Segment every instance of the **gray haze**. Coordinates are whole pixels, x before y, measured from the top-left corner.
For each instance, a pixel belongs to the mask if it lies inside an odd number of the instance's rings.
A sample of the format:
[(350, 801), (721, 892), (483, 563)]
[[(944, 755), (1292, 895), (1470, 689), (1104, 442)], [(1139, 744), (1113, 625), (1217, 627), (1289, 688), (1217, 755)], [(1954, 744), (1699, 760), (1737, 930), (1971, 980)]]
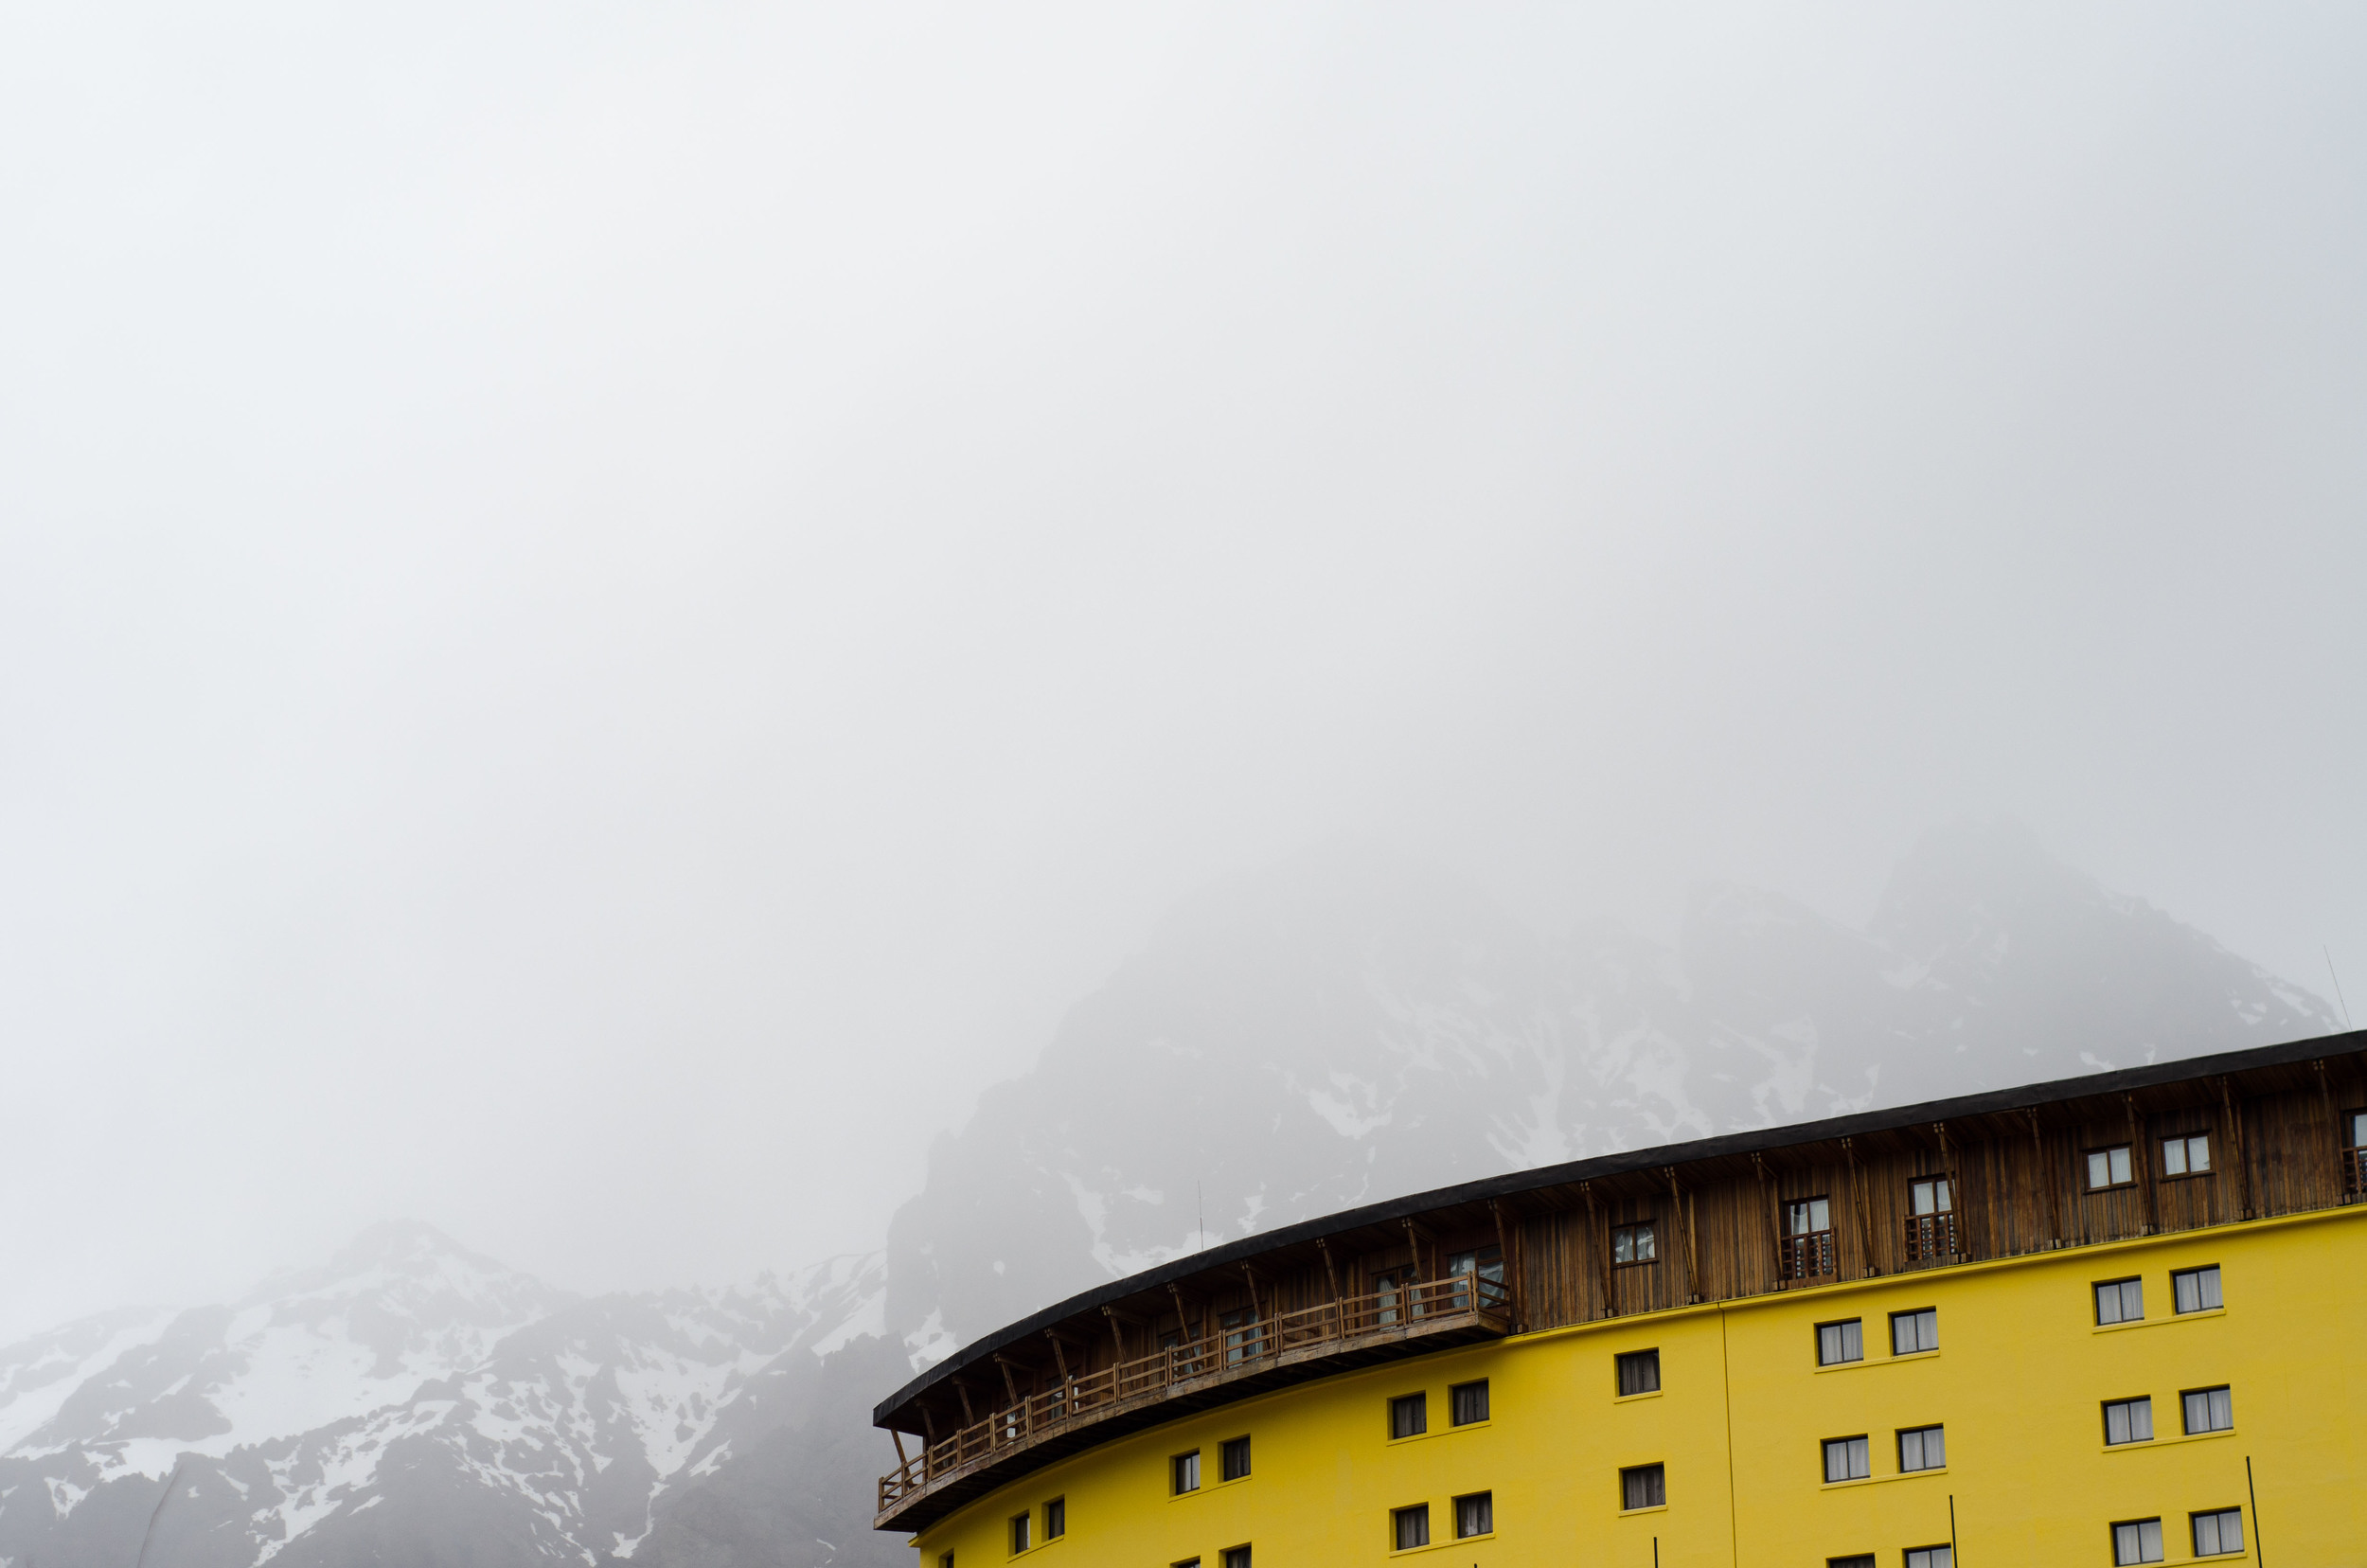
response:
[(2367, 14), (2327, 7), (1621, 11), (1344, 8), (1003, 9), (70, 5), (0, 11), (0, 1031), (9, 1073), (0, 1332), (133, 1301), (217, 1302), (402, 1214), (565, 1289), (656, 1288), (877, 1246), (927, 1152), (1191, 891), (1345, 838), (1447, 865), (1543, 930), (1610, 916), (1668, 933), (1704, 879), (1769, 886), (1862, 929), (1898, 856), (1931, 825), (1994, 815), (2309, 990), (2367, 992), (2363, 569), (2367, 569)]

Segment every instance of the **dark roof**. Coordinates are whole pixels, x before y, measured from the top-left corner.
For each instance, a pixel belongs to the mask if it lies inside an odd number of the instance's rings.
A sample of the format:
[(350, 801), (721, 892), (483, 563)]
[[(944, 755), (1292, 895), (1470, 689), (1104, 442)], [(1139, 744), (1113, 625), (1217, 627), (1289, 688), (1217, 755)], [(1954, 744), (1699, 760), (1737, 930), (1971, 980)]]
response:
[(1785, 1148), (2115, 1094), (2367, 1050), (2367, 1029), (2170, 1061), (1806, 1123), (1789, 1124), (1517, 1171), (1345, 1210), (1205, 1249), (1070, 1297), (970, 1344), (922, 1373), (874, 1408), (875, 1426), (888, 1426), (892, 1415), (940, 1381), (1065, 1320), (1225, 1265), (1243, 1261), (1290, 1246), (1461, 1204), (1502, 1199), (1582, 1181), (1723, 1157), (1767, 1152)]

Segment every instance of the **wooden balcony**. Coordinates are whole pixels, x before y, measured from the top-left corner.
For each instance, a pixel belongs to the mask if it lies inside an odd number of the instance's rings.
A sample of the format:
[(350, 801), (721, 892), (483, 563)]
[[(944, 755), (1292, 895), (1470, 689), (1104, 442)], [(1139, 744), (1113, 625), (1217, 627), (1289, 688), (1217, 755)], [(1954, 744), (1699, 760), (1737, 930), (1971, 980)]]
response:
[(1331, 1303), (1235, 1327), (1067, 1381), (952, 1433), (879, 1480), (876, 1528), (917, 1530), (1010, 1478), (1089, 1444), (1290, 1383), (1333, 1375), (1356, 1366), (1503, 1336), (1510, 1328), (1507, 1293), (1498, 1281), (1460, 1274)]
[(1958, 1238), (1955, 1215), (1951, 1212), (1909, 1217), (1905, 1220), (1903, 1258), (1910, 1265), (1952, 1260), (1958, 1256)]
[(1838, 1257), (1834, 1232), (1825, 1230), (1782, 1238), (1778, 1259), (1780, 1277), (1785, 1282), (1802, 1281), (1836, 1275)]

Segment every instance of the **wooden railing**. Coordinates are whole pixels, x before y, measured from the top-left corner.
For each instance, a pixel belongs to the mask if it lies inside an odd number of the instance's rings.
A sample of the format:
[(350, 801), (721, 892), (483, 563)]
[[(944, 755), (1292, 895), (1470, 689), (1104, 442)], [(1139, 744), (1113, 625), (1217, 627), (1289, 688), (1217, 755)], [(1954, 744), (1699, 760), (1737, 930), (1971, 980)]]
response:
[(1509, 1296), (1501, 1281), (1460, 1274), (1278, 1315), (1266, 1321), (1237, 1325), (1080, 1377), (1023, 1399), (928, 1446), (878, 1482), (879, 1513), (970, 1469), (1080, 1418), (1097, 1416), (1127, 1402), (1213, 1376), (1242, 1373), (1272, 1363), (1287, 1353), (1345, 1347), (1359, 1339), (1386, 1336), (1417, 1325), (1437, 1327), (1504, 1312)]
[(1826, 1230), (1783, 1238), (1778, 1266), (1783, 1278), (1795, 1280), (1831, 1275), (1838, 1272), (1834, 1232)]
[(1951, 1212), (1906, 1217), (1905, 1222), (1904, 1256), (1909, 1263), (1926, 1262), (1954, 1256), (1959, 1249), (1955, 1215)]
[(2342, 1149), (2342, 1167), (2346, 1195), (2355, 1201), (2367, 1192), (2367, 1147)]

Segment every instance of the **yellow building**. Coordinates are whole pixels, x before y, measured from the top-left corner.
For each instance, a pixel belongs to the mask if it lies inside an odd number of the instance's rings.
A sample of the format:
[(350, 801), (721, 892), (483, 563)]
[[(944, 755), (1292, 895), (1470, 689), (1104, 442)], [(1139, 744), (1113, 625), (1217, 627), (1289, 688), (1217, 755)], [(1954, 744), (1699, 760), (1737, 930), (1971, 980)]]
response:
[(1202, 1253), (1070, 1300), (966, 1348), (879, 1406), (900, 1463), (881, 1484), (878, 1527), (913, 1532), (923, 1568), (1335, 1564), (1421, 1559), (1492, 1568), (1573, 1563), (1881, 1568), (2208, 1561), (2307, 1568), (2367, 1562), (2367, 1211), (2358, 1202), (2367, 1132), (2367, 1036), (2351, 1035), (1534, 1170), (1345, 1213)]

